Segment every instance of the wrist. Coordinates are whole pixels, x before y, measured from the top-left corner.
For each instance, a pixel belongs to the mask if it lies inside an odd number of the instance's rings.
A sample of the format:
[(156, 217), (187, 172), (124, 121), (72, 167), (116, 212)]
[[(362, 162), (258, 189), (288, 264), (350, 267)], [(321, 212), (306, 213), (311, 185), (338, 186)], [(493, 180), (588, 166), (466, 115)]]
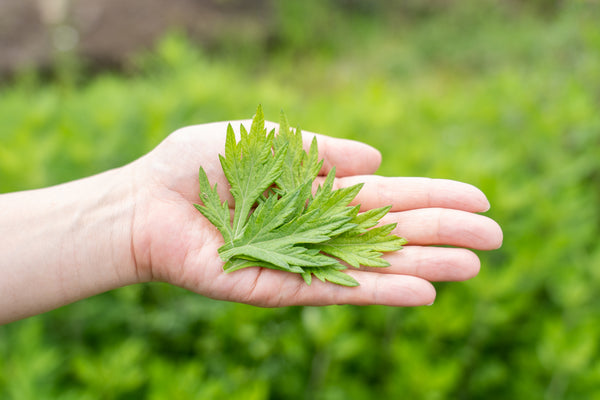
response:
[(3, 239), (0, 248), (3, 258), (0, 262), (0, 271), (4, 277), (0, 284), (0, 310), (0, 322), (6, 322), (50, 310), (75, 301), (119, 287), (138, 282), (131, 246), (131, 228), (135, 202), (131, 179), (127, 166), (87, 178), (43, 189), (0, 195), (0, 235)]
[(133, 175), (128, 165), (117, 169), (107, 171), (98, 175), (76, 182), (80, 187), (75, 188), (79, 194), (74, 201), (78, 206), (77, 213), (73, 214), (71, 222), (72, 231), (71, 235), (73, 244), (78, 244), (73, 253), (78, 255), (80, 265), (85, 265), (96, 269), (97, 287), (101, 285), (107, 290), (132, 284), (139, 282), (132, 246), (132, 233), (136, 202)]
[(58, 262), (65, 280), (76, 278), (69, 287), (78, 287), (84, 297), (138, 282), (131, 246), (131, 234), (135, 203), (133, 181), (129, 167), (125, 166), (120, 168), (107, 171), (100, 174), (47, 189), (50, 196), (55, 202), (49, 217), (58, 224), (56, 233), (60, 242), (60, 251), (58, 255)]

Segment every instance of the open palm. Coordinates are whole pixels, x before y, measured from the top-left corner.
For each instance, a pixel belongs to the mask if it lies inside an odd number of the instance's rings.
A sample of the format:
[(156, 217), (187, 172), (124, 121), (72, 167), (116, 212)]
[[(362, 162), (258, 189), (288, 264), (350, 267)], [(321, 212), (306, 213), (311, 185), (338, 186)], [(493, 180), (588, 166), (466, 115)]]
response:
[[(502, 242), (502, 231), (492, 219), (473, 213), (486, 211), (489, 205), (484, 195), (473, 186), (453, 181), (418, 178), (389, 178), (372, 175), (380, 165), (380, 155), (376, 150), (362, 143), (317, 135), (320, 156), (324, 161), (322, 177), (335, 165), (337, 173), (336, 184), (339, 188), (364, 181), (364, 187), (356, 199), (362, 210), (391, 205), (392, 209), (382, 222), (399, 224), (394, 233), (407, 239), (410, 243), (402, 250), (385, 256), (392, 266), (384, 268), (351, 269), (347, 270), (361, 285), (357, 287), (344, 287), (316, 280), (309, 286), (296, 274), (256, 267), (225, 274), (217, 250), (224, 242), (218, 230), (193, 207), (199, 200), (198, 169), (204, 167), (211, 184), (217, 183), (220, 197), (232, 203), (227, 182), (218, 160), (218, 154), (223, 152), (227, 122), (188, 127), (174, 132), (154, 150), (131, 165), (135, 183), (136, 203), (132, 247), (140, 279), (165, 281), (213, 298), (265, 306), (347, 304), (380, 304), (406, 306), (431, 304), (435, 297), (435, 290), (429, 281), (451, 281), (472, 278), (479, 270), (479, 258), (467, 248), (486, 250), (497, 248)], [(307, 145), (315, 134), (303, 133), (304, 140)], [(250, 121), (233, 122), (234, 129), (241, 123), (249, 125)], [(430, 245), (450, 245), (456, 247), (436, 247)], [(276, 126), (268, 122), (268, 128)]]

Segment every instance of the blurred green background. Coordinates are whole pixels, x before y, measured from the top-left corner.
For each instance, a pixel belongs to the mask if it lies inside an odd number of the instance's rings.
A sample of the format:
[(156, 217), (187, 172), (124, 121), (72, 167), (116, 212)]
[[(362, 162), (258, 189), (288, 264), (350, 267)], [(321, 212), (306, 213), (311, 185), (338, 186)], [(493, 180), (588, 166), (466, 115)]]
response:
[(465, 181), (482, 188), (493, 206), (487, 214), (502, 225), (505, 237), (502, 249), (481, 254), (482, 271), (468, 282), (436, 284), (438, 296), (434, 306), (409, 309), (347, 306), (265, 309), (210, 300), (164, 284), (146, 284), (120, 289), (41, 315), (0, 327), (0, 399), (518, 399), (600, 399), (600, 46), (600, 3), (593, 1), (420, 1), (313, 0), (270, 3), (269, 32), (250, 35), (233, 25), (217, 34), (209, 47), (187, 38), (184, 30), (168, 32), (152, 49), (137, 53), (125, 68), (95, 69), (68, 51), (58, 55), (49, 69), (23, 68), (0, 84), (0, 192), (23, 190), (64, 182), (128, 163), (153, 148), (170, 132), (184, 125), (250, 117), (261, 102), (269, 119), (276, 119), (283, 108), (294, 126), (335, 136), (362, 140), (382, 150), (381, 175), (424, 176)]

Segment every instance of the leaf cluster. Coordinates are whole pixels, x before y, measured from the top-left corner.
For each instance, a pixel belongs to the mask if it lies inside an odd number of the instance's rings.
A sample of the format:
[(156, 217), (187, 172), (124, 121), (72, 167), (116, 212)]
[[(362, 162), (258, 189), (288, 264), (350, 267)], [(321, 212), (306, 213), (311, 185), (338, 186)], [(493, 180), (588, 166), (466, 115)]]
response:
[(324, 162), (318, 159), (318, 145), (315, 137), (307, 153), (303, 148), (301, 131), (291, 129), (284, 113), (282, 111), (278, 136), (274, 130), (267, 132), (262, 109), (259, 105), (249, 132), (242, 125), (238, 142), (232, 126), (228, 125), (224, 155), (220, 155), (220, 161), (234, 200), (234, 211), (232, 220), (229, 203), (220, 201), (216, 184), (212, 187), (203, 168), (199, 172), (201, 205), (194, 205), (222, 234), (225, 243), (219, 250), (226, 273), (248, 267), (258, 266), (301, 274), (307, 284), (311, 283), (313, 275), (321, 280), (347, 286), (357, 286), (359, 282), (342, 271), (348, 268), (343, 262), (355, 268), (362, 266), (383, 267), (390, 265), (381, 257), (383, 252), (399, 250), (405, 243), (404, 239), (391, 234), (395, 224), (374, 227), (391, 207), (382, 207), (359, 214), (359, 205), (351, 206), (351, 202), (362, 188), (362, 184), (334, 190), (335, 167), (330, 171), (322, 185), (312, 194), (312, 186)]

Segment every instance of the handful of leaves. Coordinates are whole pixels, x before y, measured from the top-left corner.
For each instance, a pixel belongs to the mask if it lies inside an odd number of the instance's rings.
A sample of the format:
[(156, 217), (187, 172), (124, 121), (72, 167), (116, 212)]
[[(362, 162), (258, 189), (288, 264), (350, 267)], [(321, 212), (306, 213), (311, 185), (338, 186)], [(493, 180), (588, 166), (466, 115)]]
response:
[(382, 258), (382, 252), (399, 250), (406, 241), (402, 238), (390, 234), (396, 224), (374, 227), (391, 207), (378, 208), (359, 214), (359, 205), (349, 205), (362, 188), (362, 184), (334, 190), (335, 167), (330, 171), (322, 185), (312, 194), (312, 185), (324, 162), (318, 159), (317, 142), (314, 138), (307, 154), (303, 149), (300, 129), (292, 131), (282, 111), (278, 135), (265, 129), (263, 111), (259, 105), (249, 132), (241, 125), (241, 139), (237, 142), (232, 126), (228, 125), (224, 156), (219, 156), (224, 173), (231, 186), (231, 192), (235, 202), (233, 221), (227, 201), (221, 202), (215, 186), (211, 187), (204, 169), (199, 171), (201, 205), (194, 205), (221, 233), (225, 243), (218, 251), (224, 263), (225, 273), (248, 267), (258, 266), (301, 274), (306, 283), (310, 285), (313, 275), (321, 280), (347, 286), (358, 286), (358, 281), (341, 271), (348, 268), (340, 260), (357, 269), (361, 266), (386, 267), (390, 264)]

